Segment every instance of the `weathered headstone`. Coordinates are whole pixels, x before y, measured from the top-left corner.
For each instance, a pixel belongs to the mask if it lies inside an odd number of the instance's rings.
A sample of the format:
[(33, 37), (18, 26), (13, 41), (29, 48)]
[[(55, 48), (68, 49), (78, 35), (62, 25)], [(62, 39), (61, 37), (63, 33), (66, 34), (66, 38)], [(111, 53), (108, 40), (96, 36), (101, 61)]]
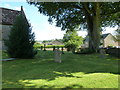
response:
[(100, 55), (101, 53), (100, 57), (105, 58), (105, 53), (106, 55), (105, 49), (101, 48), (103, 49), (100, 49)]
[(61, 53), (59, 49), (55, 49), (54, 53), (55, 55), (55, 62), (60, 63), (61, 63)]

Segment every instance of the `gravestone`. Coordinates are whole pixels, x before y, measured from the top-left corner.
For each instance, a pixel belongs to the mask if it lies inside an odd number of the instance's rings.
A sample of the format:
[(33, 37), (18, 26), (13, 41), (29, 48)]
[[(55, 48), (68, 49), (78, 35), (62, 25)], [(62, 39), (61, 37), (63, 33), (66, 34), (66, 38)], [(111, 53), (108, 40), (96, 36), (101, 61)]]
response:
[(55, 49), (54, 51), (55, 59), (54, 57), (55, 61), (55, 62), (60, 63), (61, 63), (61, 53), (59, 49)]
[(105, 58), (105, 53), (106, 55), (105, 49), (101, 48), (103, 49), (100, 49), (100, 57)]

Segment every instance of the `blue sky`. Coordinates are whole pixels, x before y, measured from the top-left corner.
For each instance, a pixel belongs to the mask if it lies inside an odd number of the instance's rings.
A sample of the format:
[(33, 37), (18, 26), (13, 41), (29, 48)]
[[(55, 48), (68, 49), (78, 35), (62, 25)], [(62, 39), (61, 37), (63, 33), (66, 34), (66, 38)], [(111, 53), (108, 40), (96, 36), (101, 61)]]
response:
[[(30, 5), (25, 2), (7, 2), (10, 0), (5, 0), (4, 2), (0, 3), (0, 7), (3, 7), (16, 10), (20, 10), (20, 9), (22, 5), (26, 16), (28, 20), (31, 24), (33, 28), (32, 29), (32, 30), (35, 34), (35, 39), (38, 40), (43, 40), (58, 39), (62, 39), (64, 34), (65, 34), (65, 31), (61, 31), (61, 28), (57, 27), (54, 25), (49, 24), (48, 19), (48, 17), (43, 15), (39, 13), (37, 7), (33, 6), (35, 5)], [(113, 31), (117, 29), (115, 28), (109, 28), (109, 27), (105, 29), (107, 30), (102, 33), (112, 33), (112, 34), (115, 32)], [(88, 33), (84, 31), (80, 31), (78, 32), (79, 36), (85, 37), (87, 34)]]

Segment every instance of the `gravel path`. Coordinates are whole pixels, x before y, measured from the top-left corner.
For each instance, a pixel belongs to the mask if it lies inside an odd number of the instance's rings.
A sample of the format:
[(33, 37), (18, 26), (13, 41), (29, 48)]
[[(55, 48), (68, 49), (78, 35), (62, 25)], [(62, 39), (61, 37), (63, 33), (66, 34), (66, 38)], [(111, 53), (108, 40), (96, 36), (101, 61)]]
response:
[(16, 59), (17, 58), (10, 58), (6, 59), (0, 59), (0, 61), (8, 61)]

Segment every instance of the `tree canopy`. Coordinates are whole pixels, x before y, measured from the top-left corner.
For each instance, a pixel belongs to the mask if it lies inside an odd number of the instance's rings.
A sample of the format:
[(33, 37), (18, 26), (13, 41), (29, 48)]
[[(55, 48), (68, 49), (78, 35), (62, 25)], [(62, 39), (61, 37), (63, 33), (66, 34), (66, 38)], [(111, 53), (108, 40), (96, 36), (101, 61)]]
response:
[(34, 4), (38, 9), (40, 13), (50, 17), (49, 18), (48, 21), (52, 23), (53, 22), (57, 23), (56, 24), (56, 26), (61, 27), (62, 30), (70, 30), (79, 29), (77, 28), (82, 29), (80, 28), (84, 29), (86, 28), (88, 32), (89, 38), (90, 36), (89, 43), (89, 48), (95, 51), (98, 50), (100, 43), (100, 35), (101, 27), (112, 26), (120, 25), (119, 24), (120, 17), (119, 19), (120, 13), (120, 6), (118, 2), (68, 2), (49, 2), (27, 2), (30, 4)]
[[(78, 36), (77, 31), (67, 31), (65, 35), (64, 33), (63, 41), (65, 45), (65, 47), (67, 47), (71, 49), (79, 48), (83, 43), (83, 38), (80, 36)], [(74, 51), (73, 50), (73, 52), (74, 52)]]
[(116, 37), (117, 41), (119, 41), (120, 43), (120, 26), (116, 31)]

